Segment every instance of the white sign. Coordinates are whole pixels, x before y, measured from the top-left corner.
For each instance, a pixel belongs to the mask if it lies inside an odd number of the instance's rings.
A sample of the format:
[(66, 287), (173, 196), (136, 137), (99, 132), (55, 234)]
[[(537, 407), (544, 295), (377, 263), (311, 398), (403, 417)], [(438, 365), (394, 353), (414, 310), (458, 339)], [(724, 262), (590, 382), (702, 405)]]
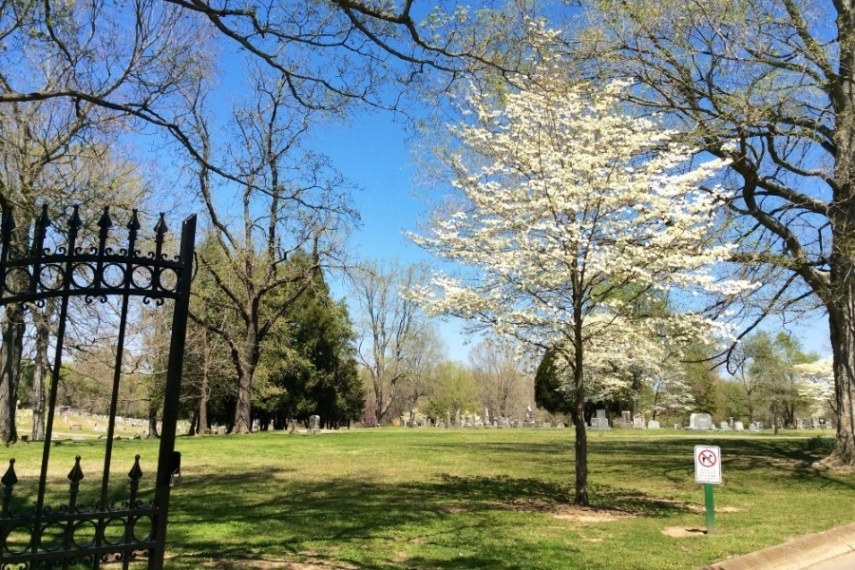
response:
[(696, 483), (711, 484), (721, 484), (722, 479), (721, 474), (721, 452), (719, 446), (708, 446), (698, 445), (694, 447), (695, 479)]

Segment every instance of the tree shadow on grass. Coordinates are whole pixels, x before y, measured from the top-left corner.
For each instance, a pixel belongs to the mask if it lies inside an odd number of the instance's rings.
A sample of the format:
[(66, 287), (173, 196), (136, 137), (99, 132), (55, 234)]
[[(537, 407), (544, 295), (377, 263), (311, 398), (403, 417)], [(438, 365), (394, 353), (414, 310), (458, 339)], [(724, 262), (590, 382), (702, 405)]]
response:
[[(277, 482), (276, 472), (210, 475), (186, 482), (174, 496), (169, 532), (169, 542), (174, 568), (199, 568), (201, 560), (249, 560), (269, 557), (318, 562), (354, 564), (361, 568), (459, 568), (508, 570), (534, 567), (532, 561), (544, 560), (543, 550), (556, 549), (556, 556), (570, 556), (572, 547), (536, 540), (520, 541), (510, 512), (549, 514), (568, 508), (573, 497), (570, 486), (531, 478), (442, 476), (434, 480), (384, 483), (363, 479)], [(688, 511), (685, 506), (655, 499), (640, 493), (602, 486), (592, 492), (599, 510), (647, 516), (667, 516)], [(366, 548), (376, 551), (389, 552), (380, 560), (366, 560), (357, 553)], [(418, 548), (401, 547), (409, 543), (419, 544)], [(545, 520), (544, 528), (554, 524)]]

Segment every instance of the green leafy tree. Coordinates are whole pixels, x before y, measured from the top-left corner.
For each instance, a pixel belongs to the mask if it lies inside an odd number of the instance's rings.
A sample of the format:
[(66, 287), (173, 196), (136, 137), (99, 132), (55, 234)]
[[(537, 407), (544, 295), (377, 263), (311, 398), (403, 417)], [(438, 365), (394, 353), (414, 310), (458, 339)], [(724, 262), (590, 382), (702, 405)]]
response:
[(478, 389), (471, 372), (463, 363), (451, 361), (439, 363), (436, 370), (437, 378), (433, 394), (428, 401), (427, 410), (428, 414), (438, 418), (443, 418), (448, 414), (453, 418), (459, 413), (463, 413), (467, 411), (476, 412), (478, 404)]
[(267, 353), (263, 358), (269, 368), (267, 386), (261, 391), (265, 394), (260, 398), (257, 407), (265, 412), (263, 420), (273, 420), (277, 426), (285, 426), (285, 420), (290, 418), (306, 421), (309, 415), (318, 414), (324, 426), (337, 428), (359, 419), (362, 413), (365, 398), (354, 354), (354, 336), (346, 308), (342, 302), (337, 302), (330, 297), (329, 288), (320, 273), (288, 309), (283, 319), (283, 326), (279, 327), (267, 347)]
[(743, 0), (704, 2), (680, 0), (598, 0), (584, 3), (591, 8), (584, 19), (592, 25), (583, 32), (569, 24), (563, 39), (573, 46), (574, 70), (587, 69), (603, 81), (616, 77), (635, 83), (626, 98), (640, 106), (642, 115), (662, 115), (700, 151), (725, 160), (729, 194), (721, 203), (727, 214), (724, 227), (740, 246), (729, 258), (738, 264), (743, 277), (763, 284), (741, 308), (750, 329), (769, 314), (819, 309), (827, 315), (836, 389), (837, 445), (828, 463), (855, 465), (855, 279), (855, 207), (855, 100), (851, 95), (855, 89), (855, 3), (835, 0)]

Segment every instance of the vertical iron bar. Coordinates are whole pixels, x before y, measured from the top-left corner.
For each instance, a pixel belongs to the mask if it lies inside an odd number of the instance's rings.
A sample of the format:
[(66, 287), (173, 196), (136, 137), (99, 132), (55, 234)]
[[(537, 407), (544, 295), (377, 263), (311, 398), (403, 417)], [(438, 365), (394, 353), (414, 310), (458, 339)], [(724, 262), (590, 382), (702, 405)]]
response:
[[(113, 443), (119, 387), (122, 370), (129, 302), (129, 293), (133, 275), (136, 239), (139, 226), (135, 209), (128, 225), (129, 235), (125, 272), (122, 295), (122, 300), (113, 376), (112, 391), (110, 405), (101, 494), (99, 506), (102, 511), (107, 508), (108, 494)], [(99, 241), (99, 258), (103, 255), (109, 219), (105, 222), (107, 211), (105, 207), (104, 215), (99, 223), (101, 227), (101, 235)]]
[[(81, 456), (77, 455), (75, 460), (75, 464), (69, 473), (67, 477), (70, 483), (69, 488), (69, 497), (68, 509), (69, 515), (73, 515), (77, 512), (77, 496), (79, 492), (79, 486), (84, 477), (82, 470), (80, 466)], [(74, 521), (73, 517), (69, 516), (64, 533), (62, 566), (63, 570), (67, 570), (70, 568), (71, 558), (68, 554), (70, 552), (73, 541)]]
[[(113, 374), (112, 390), (110, 404), (107, 437), (104, 458), (104, 463), (99, 508), (102, 513), (107, 511), (108, 503), (110, 472), (115, 424), (115, 420), (122, 369), (130, 294), (129, 294), (134, 268), (134, 263), (137, 232), (140, 227), (137, 216), (137, 211), (133, 210), (132, 217), (127, 226), (129, 231), (125, 269), (122, 291), (122, 302)], [(99, 222), (101, 229), (99, 240), (99, 258), (103, 255), (109, 223), (106, 207), (104, 214)], [(100, 547), (103, 542), (103, 532), (98, 532), (96, 536), (95, 544)], [(100, 558), (96, 556), (93, 562), (93, 570), (97, 570), (100, 566)], [(102, 521), (99, 525), (106, 531), (106, 527)]]
[(6, 552), (8, 533), (4, 523), (12, 516), (11, 507), (11, 501), (13, 493), (13, 487), (18, 481), (14, 468), (15, 459), (11, 459), (8, 468), (6, 472), (0, 481), (3, 487), (2, 512), (2, 521), (0, 521), (0, 568), (2, 565), (3, 553)]
[[(137, 497), (140, 479), (142, 478), (143, 474), (139, 464), (140, 455), (136, 455), (134, 464), (128, 475), (130, 480), (128, 505), (130, 513), (135, 513), (136, 507)], [(135, 519), (133, 514), (129, 514), (124, 536), (126, 544), (130, 544), (134, 537), (134, 528), (139, 519)], [(122, 570), (129, 570), (131, 555), (131, 551), (129, 550), (124, 552), (122, 560)]]
[[(41, 532), (41, 519), (43, 512), (51, 444), (59, 377), (61, 369), (62, 354), (64, 347), (64, 339), (70, 295), (71, 279), (73, 268), (72, 258), (76, 245), (78, 231), (82, 224), (78, 212), (78, 206), (74, 206), (73, 213), (68, 226), (68, 237), (66, 245), (66, 260), (62, 291), (54, 360), (51, 373), (51, 384), (48, 408), (48, 414), (43, 451), (42, 462), (33, 531), (34, 537), (38, 537)], [(33, 539), (32, 552), (36, 552), (38, 547), (37, 540)]]
[(196, 215), (187, 218), (183, 223), (179, 259), (181, 267), (176, 290), (177, 296), (173, 310), (172, 331), (168, 361), (160, 445), (155, 493), (155, 500), (158, 511), (154, 525), (156, 552), (150, 552), (149, 570), (163, 570), (163, 562), (165, 551), (166, 531), (172, 469), (171, 462), (174, 450), (186, 331), (189, 310), (190, 288), (193, 272), (193, 257), (196, 222)]

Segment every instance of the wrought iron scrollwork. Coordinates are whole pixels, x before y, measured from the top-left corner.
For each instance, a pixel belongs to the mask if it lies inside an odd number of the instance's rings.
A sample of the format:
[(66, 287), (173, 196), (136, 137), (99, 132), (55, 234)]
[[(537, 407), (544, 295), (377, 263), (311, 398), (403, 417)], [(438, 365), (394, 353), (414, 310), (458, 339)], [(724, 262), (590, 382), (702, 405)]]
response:
[(35, 224), (32, 247), (25, 251), (16, 248), (13, 238), (17, 225), (11, 212), (4, 213), (0, 235), (0, 296), (5, 304), (24, 302), (43, 304), (46, 299), (67, 294), (79, 295), (90, 301), (104, 301), (111, 295), (137, 295), (161, 305), (167, 299), (176, 299), (183, 264), (179, 259), (168, 256), (163, 250), (168, 229), (162, 213), (154, 229), (154, 250), (143, 254), (138, 248), (138, 233), (141, 227), (136, 209), (127, 225), (128, 237), (126, 247), (116, 248), (111, 245), (113, 223), (106, 206), (97, 223), (98, 229), (96, 242), (91, 244), (78, 244), (83, 224), (76, 206), (63, 231), (67, 242), (52, 249), (45, 244), (49, 229), (55, 226), (45, 206)]
[[(14, 487), (19, 483), (13, 458), (1, 480), (2, 510), (0, 517), (0, 570), (85, 567), (98, 570), (102, 564), (117, 563), (126, 570), (132, 561), (145, 556), (149, 570), (162, 570), (174, 452), (175, 433), (193, 264), (195, 216), (184, 221), (178, 256), (169, 256), (164, 250), (168, 230), (162, 213), (154, 229), (153, 251), (142, 253), (139, 246), (140, 221), (136, 209), (127, 223), (127, 242), (119, 246), (108, 207), (103, 209), (94, 234), (85, 233), (78, 206), (74, 208), (63, 229), (55, 225), (44, 206), (39, 217), (26, 228), (18, 228), (11, 211), (4, 210), (0, 222), (0, 306), (43, 306), (53, 298), (58, 306), (57, 332), (50, 374), (49, 400), (41, 470), (34, 508), (17, 511), (13, 508)], [(115, 359), (99, 501), (91, 509), (78, 506), (78, 494), (85, 478), (80, 456), (69, 473), (68, 503), (54, 508), (46, 503), (47, 472), (70, 298), (79, 297), (88, 303), (115, 297), (120, 299), (115, 339)], [(146, 502), (139, 498), (139, 487), (143, 476), (138, 455), (129, 473), (127, 500), (117, 505), (110, 501), (109, 487), (117, 403), (131, 296), (160, 306), (168, 299), (174, 300), (157, 472), (154, 479), (154, 499)]]
[(84, 476), (79, 455), (69, 473), (68, 503), (55, 508), (46, 505), (38, 512), (30, 510), (19, 513), (13, 512), (10, 505), (18, 479), (14, 469), (15, 459), (11, 460), (6, 472), (0, 482), (3, 488), (3, 513), (0, 537), (0, 569), (23, 568), (61, 568), (83, 563), (91, 568), (97, 559), (98, 563), (123, 563), (146, 557), (154, 546), (154, 522), (159, 513), (156, 503), (140, 501), (137, 496), (143, 475), (137, 455), (133, 466), (128, 474), (128, 499), (120, 508), (84, 509), (77, 504), (77, 498)]

